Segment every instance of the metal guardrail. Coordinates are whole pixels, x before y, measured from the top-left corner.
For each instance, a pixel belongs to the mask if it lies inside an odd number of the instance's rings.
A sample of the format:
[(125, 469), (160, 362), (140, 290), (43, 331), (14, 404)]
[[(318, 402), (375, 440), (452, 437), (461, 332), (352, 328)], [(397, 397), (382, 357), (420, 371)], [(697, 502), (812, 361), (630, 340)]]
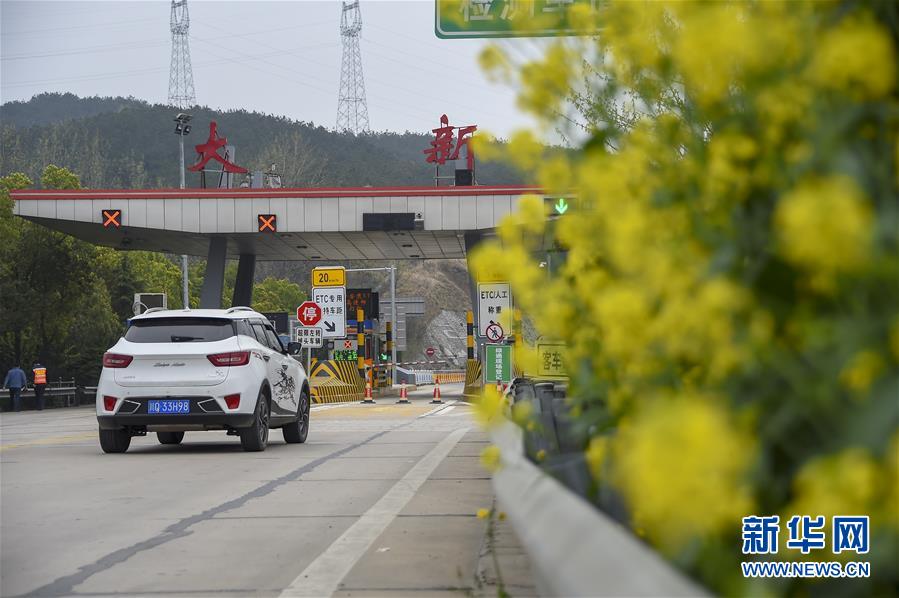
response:
[[(59, 380), (48, 382), (44, 391), (44, 408), (53, 408), (76, 407), (84, 405), (94, 405), (97, 387), (75, 386), (75, 380)], [(22, 410), (29, 410), (36, 409), (36, 396), (33, 385), (21, 392)], [(9, 395), (8, 391), (4, 391), (0, 400), (0, 411), (12, 411), (12, 400)]]
[(433, 384), (435, 376), (440, 378), (441, 383), (447, 383), (464, 382), (465, 376), (465, 372), (461, 370), (435, 370), (431, 369), (425, 370), (405, 369), (407, 368), (397, 367), (397, 377), (398, 383), (421, 385), (426, 385)]
[(654, 551), (610, 517), (582, 499), (544, 472), (525, 457), (521, 429), (508, 421), (491, 431), (491, 439), (501, 449), (502, 467), (492, 476), (495, 493), (533, 564), (538, 593), (543, 596), (708, 596), (707, 591), (666, 562)]

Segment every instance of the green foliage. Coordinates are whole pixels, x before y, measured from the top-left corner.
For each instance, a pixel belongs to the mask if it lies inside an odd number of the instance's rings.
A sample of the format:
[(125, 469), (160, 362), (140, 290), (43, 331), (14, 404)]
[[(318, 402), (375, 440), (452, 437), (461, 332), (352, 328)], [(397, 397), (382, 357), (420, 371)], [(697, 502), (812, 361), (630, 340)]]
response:
[[(5, 234), (0, 253), (0, 361), (6, 367), (14, 361), (26, 366), (32, 360), (39, 359), (51, 369), (51, 377), (66, 377), (95, 378), (99, 370), (99, 354), (114, 340), (118, 319), (110, 304), (109, 292), (99, 274), (104, 255), (101, 250), (67, 236), (13, 217), (9, 205), (9, 189), (27, 187), (32, 182), (19, 172), (0, 179), (4, 208), (0, 214), (0, 226)], [(78, 177), (66, 169), (50, 165), (43, 170), (41, 181), (46, 188), (80, 188)]]
[(308, 298), (298, 284), (285, 280), (268, 277), (260, 283), (254, 284), (253, 302), (252, 307), (256, 310), (262, 312), (295, 312), (297, 307)]
[(81, 189), (80, 181), (78, 176), (65, 168), (58, 167), (52, 164), (46, 166), (41, 176), (41, 187), (48, 189)]

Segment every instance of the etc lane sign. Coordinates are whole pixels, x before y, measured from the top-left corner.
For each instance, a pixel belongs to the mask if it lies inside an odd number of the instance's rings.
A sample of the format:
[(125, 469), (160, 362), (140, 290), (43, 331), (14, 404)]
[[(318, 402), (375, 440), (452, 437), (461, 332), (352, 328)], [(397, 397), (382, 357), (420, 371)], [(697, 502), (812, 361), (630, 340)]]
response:
[(538, 37), (547, 36), (590, 35), (596, 32), (591, 30), (575, 29), (569, 21), (568, 10), (574, 5), (587, 5), (595, 11), (599, 0), (435, 0), (435, 32), (437, 37), (445, 39), (468, 38)]
[(478, 335), (494, 342), (502, 340), (506, 334), (504, 327), (511, 324), (511, 316), (512, 298), (510, 284), (506, 282), (498, 283), (478, 283)]
[(312, 294), (312, 301), (321, 307), (322, 315), (319, 325), (323, 328), (323, 338), (344, 338), (346, 334), (346, 287), (313, 287)]

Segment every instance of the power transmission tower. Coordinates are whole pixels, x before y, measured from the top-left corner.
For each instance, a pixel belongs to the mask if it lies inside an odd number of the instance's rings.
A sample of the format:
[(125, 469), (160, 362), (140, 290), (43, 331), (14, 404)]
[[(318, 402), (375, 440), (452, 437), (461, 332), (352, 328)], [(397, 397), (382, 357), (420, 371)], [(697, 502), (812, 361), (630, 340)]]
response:
[(172, 0), (171, 9), (170, 27), (172, 35), (172, 46), (168, 100), (168, 104), (182, 109), (186, 109), (196, 104), (195, 92), (192, 71), (188, 35), (190, 22), (187, 4), (187, 0)]
[(340, 87), (337, 118), (337, 130), (358, 134), (370, 130), (362, 66), (361, 52), (359, 43), (362, 26), (362, 21), (359, 0), (344, 1), (342, 3), (342, 12), (340, 29), (343, 45)]

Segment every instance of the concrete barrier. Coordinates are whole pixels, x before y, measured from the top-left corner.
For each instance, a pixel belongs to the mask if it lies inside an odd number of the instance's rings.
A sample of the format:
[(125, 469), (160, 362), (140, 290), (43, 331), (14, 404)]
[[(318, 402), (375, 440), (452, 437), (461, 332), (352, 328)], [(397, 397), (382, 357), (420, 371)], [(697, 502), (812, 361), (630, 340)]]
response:
[(495, 493), (531, 560), (539, 594), (545, 596), (707, 596), (706, 590), (676, 570), (647, 545), (636, 538), (631, 532), (548, 476), (524, 456), (521, 430), (509, 421), (491, 431), (491, 438), (502, 452), (502, 467), (492, 476)]

